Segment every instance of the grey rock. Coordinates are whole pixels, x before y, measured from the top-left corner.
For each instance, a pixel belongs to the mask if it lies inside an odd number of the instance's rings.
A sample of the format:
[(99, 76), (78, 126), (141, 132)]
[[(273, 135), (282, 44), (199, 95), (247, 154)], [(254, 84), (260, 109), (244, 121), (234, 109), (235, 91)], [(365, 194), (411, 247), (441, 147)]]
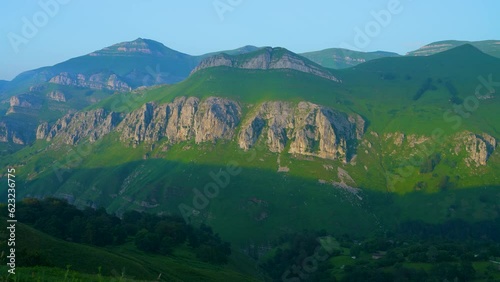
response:
[(96, 73), (86, 76), (83, 74), (72, 74), (67, 72), (63, 72), (55, 76), (50, 79), (49, 82), (62, 85), (68, 85), (72, 86), (88, 88), (93, 89), (100, 90), (104, 89), (116, 91), (130, 91), (131, 87), (125, 82), (119, 79), (116, 74)]
[(62, 91), (58, 90), (55, 90), (48, 93), (47, 92), (47, 97), (51, 100), (57, 101), (60, 102), (66, 102), (66, 97), (64, 93)]
[(179, 97), (170, 103), (162, 105), (157, 105), (154, 103), (148, 103), (141, 108), (127, 115), (117, 129), (121, 134), (121, 140), (130, 142), (136, 145), (142, 142), (155, 142), (165, 137), (171, 143), (176, 143), (193, 139), (198, 143), (210, 141), (215, 141), (219, 139), (231, 139), (234, 133), (235, 128), (239, 123), (241, 115), (241, 107), (235, 102), (221, 98), (211, 97), (203, 101), (193, 97), (188, 98), (184, 97)]
[(95, 110), (84, 112), (79, 112), (72, 114), (68, 114), (61, 118), (53, 125), (49, 128), (47, 124), (43, 123), (37, 128), (37, 139), (45, 139), (48, 141), (54, 140), (52, 141), (60, 142), (71, 145), (75, 145), (82, 140), (88, 138), (89, 142), (94, 142), (105, 135), (111, 132), (118, 124), (120, 120), (119, 114), (114, 112), (108, 113), (102, 109)]
[(466, 162), (469, 166), (473, 164), (477, 167), (486, 165), (489, 158), (496, 148), (497, 143), (495, 138), (485, 133), (481, 134), (483, 135), (471, 134), (467, 135), (465, 139), (465, 148), (468, 155), (466, 159)]
[(364, 122), (360, 116), (349, 116), (325, 107), (306, 102), (301, 102), (295, 107), (289, 102), (265, 102), (243, 125), (238, 140), (240, 148), (247, 150), (255, 145), (261, 134), (264, 138), (269, 150), (273, 152), (282, 152), (290, 142), (289, 153), (303, 155), (307, 155), (330, 159), (341, 159), (347, 162), (354, 153), (356, 140), (361, 138), (364, 132)]

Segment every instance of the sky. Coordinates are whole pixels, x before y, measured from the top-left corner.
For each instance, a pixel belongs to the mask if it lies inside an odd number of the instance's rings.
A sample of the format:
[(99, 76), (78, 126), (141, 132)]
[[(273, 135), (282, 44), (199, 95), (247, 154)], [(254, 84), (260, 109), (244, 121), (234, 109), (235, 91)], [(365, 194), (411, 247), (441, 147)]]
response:
[(192, 55), (237, 48), (246, 45), (283, 47), (298, 53), (340, 47), (365, 51), (385, 50), (404, 54), (432, 42), (449, 39), (475, 41), (493, 39), (500, 39), (500, 1), (492, 0), (335, 0), (164, 0), (0, 0), (0, 79), (10, 80), (23, 71), (55, 64), (121, 42), (134, 40), (139, 37), (156, 40), (175, 50)]

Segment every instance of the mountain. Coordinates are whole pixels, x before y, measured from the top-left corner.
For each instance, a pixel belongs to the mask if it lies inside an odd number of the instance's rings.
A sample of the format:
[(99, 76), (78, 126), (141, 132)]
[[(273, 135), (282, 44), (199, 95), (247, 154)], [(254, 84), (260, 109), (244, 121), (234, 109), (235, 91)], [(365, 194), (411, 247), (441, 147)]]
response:
[(105, 89), (115, 91), (128, 91), (136, 87), (164, 83), (175, 83), (185, 78), (193, 67), (197, 64), (197, 60), (193, 57), (168, 48), (162, 44), (152, 40), (139, 38), (133, 41), (120, 43), (55, 65), (51, 67), (46, 67), (20, 74), (10, 83), (14, 85), (29, 84), (36, 84), (44, 82), (50, 82), (62, 85), (69, 85), (94, 89)]
[(422, 47), (414, 51), (412, 51), (406, 54), (408, 56), (427, 56), (448, 50), (457, 47), (467, 44), (469, 44), (475, 47), (485, 53), (495, 57), (500, 58), (500, 41), (496, 40), (476, 41), (466, 41), (448, 40), (446, 41), (440, 41), (429, 44)]
[[(133, 41), (119, 43), (96, 51), (86, 55), (71, 59), (53, 66), (40, 68), (22, 73), (6, 84), (6, 89), (0, 92), (0, 97), (7, 97), (11, 94), (21, 93), (27, 91), (29, 87), (48, 82), (61, 85), (66, 85), (87, 88), (96, 90), (129, 91), (138, 87), (155, 85), (176, 83), (186, 78), (198, 63), (204, 58), (220, 53), (216, 52), (198, 56), (192, 56), (171, 49), (158, 42), (147, 39), (139, 38)], [(220, 51), (230, 54), (241, 54), (259, 49), (253, 46), (245, 46), (234, 50)]]
[(230, 55), (239, 55), (248, 53), (256, 51), (262, 48), (250, 45), (247, 45), (236, 49), (231, 50), (227, 50), (209, 53), (199, 56), (200, 58), (204, 59), (218, 54), (223, 53)]
[(340, 69), (352, 67), (368, 61), (380, 58), (389, 57), (397, 57), (401, 55), (395, 53), (382, 51), (370, 52), (362, 52), (339, 48), (331, 48), (323, 50), (313, 52), (301, 53), (300, 55), (305, 57), (312, 61), (317, 63), (324, 67), (336, 69)]
[[(186, 78), (189, 74), (202, 59), (211, 55), (193, 56), (178, 52), (166, 47), (162, 44), (152, 40), (139, 38), (133, 41), (119, 43), (91, 53), (51, 66), (25, 72), (19, 75), (13, 80), (9, 82), (0, 82), (0, 142), (9, 142), (24, 145), (31, 143), (35, 139), (36, 125), (45, 122), (52, 122), (68, 113), (78, 111), (111, 95), (115, 92), (127, 92), (133, 89), (161, 84), (170, 84), (178, 82)], [(230, 54), (243, 54), (259, 48), (252, 46), (247, 46), (233, 50), (223, 51)]]
[(193, 73), (206, 68), (225, 66), (226, 67), (244, 69), (264, 70), (277, 69), (292, 69), (322, 77), (338, 82), (341, 82), (336, 78), (326, 69), (309, 60), (283, 48), (274, 48), (268, 47), (238, 56), (233, 56), (223, 53), (205, 59), (191, 72)]
[(440, 223), (450, 220), (480, 221), (493, 219), (497, 211), (500, 161), (498, 146), (500, 123), (497, 113), (499, 102), (494, 85), (482, 85), (500, 75), (500, 59), (489, 56), (469, 44), (430, 56), (382, 58), (341, 70), (328, 70), (282, 48), (266, 48), (238, 56), (220, 55), (206, 59), (188, 78), (180, 83), (111, 96), (83, 110), (68, 114), (57, 120), (40, 124), (36, 131), (37, 141), (20, 151), (2, 157), (0, 165), (20, 168), (16, 177), (23, 185), (17, 197), (61, 197), (79, 206), (103, 207), (118, 214), (131, 210), (177, 214), (193, 224), (207, 223), (242, 252), (266, 252), (269, 239), (304, 229), (317, 230), (324, 228), (332, 232), (359, 236), (379, 232), (393, 232), (399, 223), (411, 220)]

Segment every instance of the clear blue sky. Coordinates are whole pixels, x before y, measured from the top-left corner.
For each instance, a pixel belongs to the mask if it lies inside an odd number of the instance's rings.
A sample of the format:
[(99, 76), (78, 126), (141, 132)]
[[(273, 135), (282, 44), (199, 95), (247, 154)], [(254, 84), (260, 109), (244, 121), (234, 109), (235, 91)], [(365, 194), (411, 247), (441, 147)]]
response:
[[(139, 37), (157, 40), (175, 50), (194, 55), (248, 45), (265, 46), (281, 46), (296, 52), (303, 52), (350, 45), (364, 51), (386, 50), (403, 54), (431, 42), (448, 39), (473, 40), (500, 39), (500, 1), (494, 0), (435, 0), (320, 0), (314, 1), (294, 0), (80, 0), (0, 0), (0, 79), (11, 79), (22, 71), (54, 64), (120, 42), (133, 40)], [(391, 1), (400, 3), (389, 21), (378, 29), (369, 23), (375, 19), (372, 13), (387, 9)], [(356, 28), (363, 30), (372, 27), (368, 44), (355, 44)], [(59, 3), (48, 12), (42, 8), (41, 3)], [(25, 26), (34, 24), (38, 30), (34, 32)], [(213, 4), (219, 4), (219, 13)], [(13, 37), (18, 41), (12, 44)]]

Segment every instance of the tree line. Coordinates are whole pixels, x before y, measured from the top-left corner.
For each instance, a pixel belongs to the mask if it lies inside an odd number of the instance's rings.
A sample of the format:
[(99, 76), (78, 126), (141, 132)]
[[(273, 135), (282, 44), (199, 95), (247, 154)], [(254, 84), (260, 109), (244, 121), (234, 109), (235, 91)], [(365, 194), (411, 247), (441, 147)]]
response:
[(210, 227), (203, 224), (197, 227), (186, 224), (182, 218), (177, 216), (164, 216), (134, 211), (126, 211), (121, 218), (109, 213), (103, 208), (94, 209), (89, 207), (80, 210), (63, 199), (51, 198), (41, 199), (26, 198), (16, 204), (16, 216), (19, 221), (50, 235), (67, 241), (86, 244), (101, 247), (112, 245), (122, 245), (129, 241), (133, 241), (136, 247), (144, 252), (168, 255), (178, 246), (185, 244), (192, 249), (199, 259), (214, 264), (222, 264), (227, 263), (228, 257), (231, 253), (231, 247), (229, 243), (222, 240), (219, 235), (214, 233)]

